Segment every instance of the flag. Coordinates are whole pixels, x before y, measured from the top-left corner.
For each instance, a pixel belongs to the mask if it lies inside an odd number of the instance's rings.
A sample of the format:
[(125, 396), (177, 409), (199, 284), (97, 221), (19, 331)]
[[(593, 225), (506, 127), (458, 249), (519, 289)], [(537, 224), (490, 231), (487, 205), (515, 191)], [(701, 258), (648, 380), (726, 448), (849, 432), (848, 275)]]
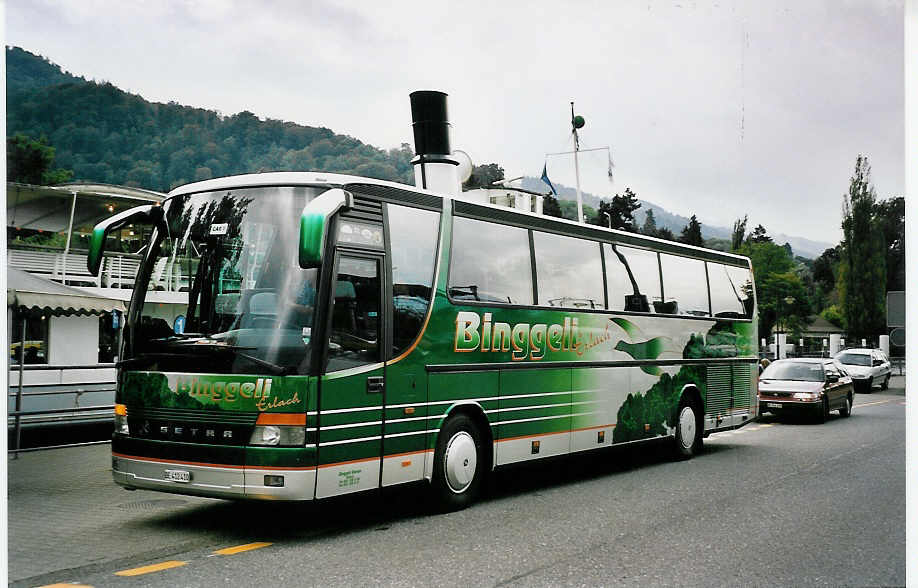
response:
[(553, 195), (557, 196), (557, 193), (554, 187), (550, 181), (547, 174), (547, 161), (543, 167), (543, 171), (541, 176), (541, 180), (547, 184), (551, 190)]
[(607, 150), (608, 160), (608, 172), (607, 172), (610, 183), (614, 181), (613, 174), (613, 169), (614, 165), (611, 156), (611, 152)]

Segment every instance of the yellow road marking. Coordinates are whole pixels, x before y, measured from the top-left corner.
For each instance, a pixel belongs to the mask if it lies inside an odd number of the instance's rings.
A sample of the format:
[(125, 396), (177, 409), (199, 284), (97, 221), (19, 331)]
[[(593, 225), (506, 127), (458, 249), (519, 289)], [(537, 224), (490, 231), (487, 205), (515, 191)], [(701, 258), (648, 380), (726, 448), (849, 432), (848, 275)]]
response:
[(859, 404), (855, 406), (859, 407), (868, 406), (882, 404), (890, 402), (889, 400), (885, 400), (881, 401), (877, 401), (869, 403)]
[(270, 542), (256, 542), (217, 550), (213, 552), (216, 555), (230, 555), (265, 547), (272, 545)]
[(183, 566), (187, 564), (187, 562), (173, 560), (136, 568), (115, 572), (115, 575), (122, 576), (136, 576), (154, 572)]
[(772, 427), (775, 425), (772, 423), (762, 423), (764, 424), (759, 425), (764, 428), (765, 427)]

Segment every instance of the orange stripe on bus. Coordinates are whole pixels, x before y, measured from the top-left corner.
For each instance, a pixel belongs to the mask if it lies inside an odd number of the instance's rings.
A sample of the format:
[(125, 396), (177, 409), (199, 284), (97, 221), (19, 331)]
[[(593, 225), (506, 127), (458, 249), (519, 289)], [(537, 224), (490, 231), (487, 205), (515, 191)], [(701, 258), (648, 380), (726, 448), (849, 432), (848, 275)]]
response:
[(257, 417), (256, 425), (280, 425), (305, 426), (307, 418), (306, 413), (262, 413)]
[(605, 425), (600, 425), (596, 426), (574, 429), (573, 428), (571, 432), (585, 431), (590, 430), (609, 428), (615, 428), (615, 424), (607, 424)]
[[(381, 459), (378, 457), (372, 457), (370, 458), (364, 458), (318, 465), (319, 469), (344, 465), (362, 462), (375, 461)], [(412, 455), (424, 454), (433, 452), (433, 449), (427, 449), (425, 450), (414, 451), (395, 454), (390, 454), (383, 456), (384, 459), (397, 458)]]

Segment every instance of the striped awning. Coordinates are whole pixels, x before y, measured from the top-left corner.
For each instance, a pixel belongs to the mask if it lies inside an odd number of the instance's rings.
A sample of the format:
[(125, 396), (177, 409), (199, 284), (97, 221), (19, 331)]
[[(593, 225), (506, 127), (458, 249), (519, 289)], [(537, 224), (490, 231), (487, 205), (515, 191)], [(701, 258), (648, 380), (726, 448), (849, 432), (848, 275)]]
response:
[(7, 268), (7, 305), (19, 313), (40, 314), (51, 316), (98, 315), (108, 313), (117, 310), (124, 313), (125, 307), (123, 301), (90, 295), (82, 291), (28, 273), (14, 268)]

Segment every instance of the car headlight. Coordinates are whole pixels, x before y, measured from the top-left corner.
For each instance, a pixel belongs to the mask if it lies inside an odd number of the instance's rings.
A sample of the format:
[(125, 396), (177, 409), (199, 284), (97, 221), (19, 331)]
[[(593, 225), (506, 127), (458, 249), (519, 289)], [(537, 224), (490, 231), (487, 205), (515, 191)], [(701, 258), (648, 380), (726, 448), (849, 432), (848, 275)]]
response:
[(115, 414), (114, 421), (114, 431), (116, 434), (129, 435), (130, 433), (127, 417), (127, 407), (123, 404), (116, 404), (114, 410)]
[(793, 399), (808, 400), (814, 400), (819, 398), (819, 393), (811, 393), (799, 392), (793, 394)]
[(299, 426), (269, 425), (259, 425), (254, 428), (248, 444), (258, 446), (301, 446), (305, 444), (306, 431), (305, 427)]

